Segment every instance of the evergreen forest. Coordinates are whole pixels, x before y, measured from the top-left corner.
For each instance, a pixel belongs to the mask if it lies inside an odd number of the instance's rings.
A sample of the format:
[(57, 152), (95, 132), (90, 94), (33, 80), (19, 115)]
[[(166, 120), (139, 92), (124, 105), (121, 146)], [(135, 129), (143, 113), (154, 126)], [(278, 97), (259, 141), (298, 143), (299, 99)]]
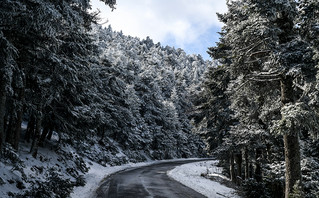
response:
[[(227, 0), (228, 12), (216, 14), (223, 25), (218, 43), (206, 47), (212, 61), (203, 60), (202, 55), (189, 55), (182, 49), (156, 43), (149, 37), (142, 39), (114, 31), (111, 26), (105, 27), (99, 24), (99, 12), (90, 12), (90, 0), (1, 0), (0, 7), (0, 189), (9, 197), (69, 197), (74, 187), (85, 185), (84, 175), (90, 170), (84, 161), (88, 160), (106, 167), (154, 160), (213, 157), (218, 160), (223, 172), (238, 189), (240, 196), (250, 198), (319, 198), (319, 143), (318, 139), (319, 119), (319, 0)], [(110, 10), (116, 9), (116, 0), (102, 0)]]

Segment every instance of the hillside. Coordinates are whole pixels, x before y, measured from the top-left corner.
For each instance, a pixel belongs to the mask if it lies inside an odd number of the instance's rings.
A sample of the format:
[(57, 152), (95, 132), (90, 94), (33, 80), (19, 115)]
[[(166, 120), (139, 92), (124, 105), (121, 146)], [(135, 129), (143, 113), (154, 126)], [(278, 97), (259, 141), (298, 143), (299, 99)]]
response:
[[(61, 101), (48, 105), (49, 111), (43, 111), (43, 121), (44, 127), (41, 131), (39, 139), (35, 139), (36, 124), (31, 109), (23, 114), (23, 127), (21, 131), (21, 137), (18, 149), (14, 149), (9, 144), (5, 144), (1, 165), (1, 197), (17, 193), (23, 196), (34, 196), (43, 193), (53, 196), (65, 196), (72, 190), (73, 186), (82, 185), (86, 182), (82, 178), (90, 168), (87, 160), (106, 166), (120, 165), (131, 162), (139, 162), (152, 160), (197, 157), (205, 156), (204, 145), (199, 136), (193, 133), (188, 113), (193, 106), (190, 100), (190, 93), (201, 81), (202, 76), (205, 71), (212, 63), (204, 60), (198, 55), (188, 55), (181, 49), (175, 49), (168, 46), (164, 47), (159, 44), (154, 44), (150, 38), (143, 40), (124, 35), (114, 31), (109, 27), (94, 26), (90, 34), (95, 46), (87, 67), (81, 71), (77, 70), (81, 75), (71, 74), (76, 80), (65, 79), (74, 86), (80, 87), (80, 91), (74, 90), (73, 97), (64, 92), (66, 101)], [(40, 83), (59, 90), (55, 81), (64, 78), (63, 73), (55, 73), (43, 79)], [(56, 192), (54, 186), (55, 181), (66, 186), (62, 191)], [(34, 145), (34, 141), (39, 141), (37, 155), (29, 151)]]

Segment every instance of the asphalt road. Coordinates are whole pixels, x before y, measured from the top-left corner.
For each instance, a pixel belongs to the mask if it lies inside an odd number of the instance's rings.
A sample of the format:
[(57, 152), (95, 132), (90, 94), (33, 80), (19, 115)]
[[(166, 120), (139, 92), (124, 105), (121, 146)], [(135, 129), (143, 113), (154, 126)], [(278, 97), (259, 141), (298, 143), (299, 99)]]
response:
[(174, 180), (167, 176), (166, 172), (172, 169), (177, 166), (182, 164), (194, 162), (194, 160), (189, 161), (167, 162), (157, 164), (136, 168), (120, 172), (113, 175), (106, 179), (104, 183), (97, 189), (96, 194), (96, 198), (163, 198), (203, 198), (206, 197)]

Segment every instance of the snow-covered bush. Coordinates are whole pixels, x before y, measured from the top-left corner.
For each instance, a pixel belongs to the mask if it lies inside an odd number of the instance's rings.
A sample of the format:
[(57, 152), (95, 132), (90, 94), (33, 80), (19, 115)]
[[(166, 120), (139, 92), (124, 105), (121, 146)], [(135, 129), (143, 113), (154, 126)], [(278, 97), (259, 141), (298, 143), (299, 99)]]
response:
[(60, 198), (64, 198), (69, 196), (69, 195), (72, 191), (74, 186), (76, 186), (76, 183), (70, 181), (70, 179), (66, 179), (61, 175), (58, 173), (53, 169), (49, 169), (46, 174), (47, 174), (45, 181), (37, 180), (31, 182), (31, 189), (21, 194), (16, 195), (16, 197), (31, 197), (29, 198), (34, 197), (53, 198), (51, 197)]

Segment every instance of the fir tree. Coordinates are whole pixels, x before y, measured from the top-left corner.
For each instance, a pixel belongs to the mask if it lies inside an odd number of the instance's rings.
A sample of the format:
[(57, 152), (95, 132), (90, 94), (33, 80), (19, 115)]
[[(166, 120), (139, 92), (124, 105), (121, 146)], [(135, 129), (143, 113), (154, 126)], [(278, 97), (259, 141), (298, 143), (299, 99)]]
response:
[[(285, 146), (286, 172), (286, 197), (292, 196), (294, 184), (301, 184), (300, 152), (299, 141), (299, 134), (303, 128), (307, 128), (310, 133), (314, 133), (309, 126), (314, 118), (314, 115), (308, 106), (305, 95), (309, 94), (307, 87), (315, 81), (315, 63), (312, 58), (313, 54), (309, 43), (300, 37), (295, 23), (298, 15), (298, 11), (296, 2), (287, 0), (277, 1), (262, 1), (245, 0), (241, 1), (233, 1), (228, 4), (229, 12), (219, 15), (220, 20), (225, 23), (221, 35), (222, 37), (216, 48), (210, 48), (210, 54), (228, 66), (237, 86), (233, 86), (233, 102), (240, 101), (245, 98), (249, 101), (247, 104), (252, 104), (256, 99), (262, 101), (271, 101), (266, 98), (273, 96), (279, 98), (281, 104), (280, 109), (281, 115), (279, 120), (270, 126), (269, 130), (275, 131), (283, 134)], [(257, 114), (252, 117), (247, 118), (256, 123), (262, 117)], [(270, 92), (264, 89), (260, 89), (262, 86), (267, 87)], [(244, 105), (251, 110), (252, 105)], [(298, 122), (301, 118), (305, 122)], [(239, 97), (244, 94), (248, 97)], [(241, 114), (244, 118), (248, 115)], [(257, 110), (263, 114), (269, 114)]]

